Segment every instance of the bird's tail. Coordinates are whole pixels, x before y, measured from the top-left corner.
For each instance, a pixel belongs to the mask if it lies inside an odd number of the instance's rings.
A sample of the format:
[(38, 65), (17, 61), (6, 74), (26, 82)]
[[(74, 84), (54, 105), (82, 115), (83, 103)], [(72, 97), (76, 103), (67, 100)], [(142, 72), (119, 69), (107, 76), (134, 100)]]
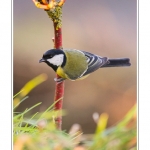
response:
[(102, 66), (103, 67), (120, 67), (123, 66), (121, 67), (126, 66), (130, 66), (131, 65), (130, 60), (129, 58), (119, 58), (117, 59), (108, 59), (107, 63)]

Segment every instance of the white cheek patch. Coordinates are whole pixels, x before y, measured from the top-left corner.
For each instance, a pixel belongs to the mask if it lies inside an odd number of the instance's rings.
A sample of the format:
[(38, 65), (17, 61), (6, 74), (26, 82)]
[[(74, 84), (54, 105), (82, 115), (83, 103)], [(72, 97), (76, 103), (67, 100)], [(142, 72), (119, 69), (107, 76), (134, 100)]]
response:
[(52, 64), (57, 66), (61, 66), (63, 62), (64, 58), (64, 55), (62, 54), (58, 54), (60, 55), (55, 55), (54, 57), (47, 59), (48, 62)]

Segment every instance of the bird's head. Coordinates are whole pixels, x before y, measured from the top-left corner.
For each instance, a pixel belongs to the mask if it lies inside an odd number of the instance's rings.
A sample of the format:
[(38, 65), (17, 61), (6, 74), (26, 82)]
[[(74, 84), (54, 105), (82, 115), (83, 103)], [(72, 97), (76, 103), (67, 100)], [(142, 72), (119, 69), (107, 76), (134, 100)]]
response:
[(52, 49), (47, 51), (43, 54), (42, 60), (41, 58), (39, 61), (39, 63), (44, 62), (48, 65), (54, 69), (55, 72), (59, 66), (63, 66), (62, 67), (64, 66), (66, 61), (66, 57), (64, 51), (59, 49)]

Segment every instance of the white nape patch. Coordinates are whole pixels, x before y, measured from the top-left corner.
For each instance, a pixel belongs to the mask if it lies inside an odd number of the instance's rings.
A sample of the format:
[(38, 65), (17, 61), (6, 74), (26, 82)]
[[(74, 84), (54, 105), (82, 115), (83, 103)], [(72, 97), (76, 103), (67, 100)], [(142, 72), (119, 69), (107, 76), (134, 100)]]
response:
[(63, 62), (64, 58), (64, 55), (62, 54), (58, 54), (60, 55), (55, 55), (54, 57), (47, 59), (48, 62), (52, 64), (57, 66), (61, 66)]

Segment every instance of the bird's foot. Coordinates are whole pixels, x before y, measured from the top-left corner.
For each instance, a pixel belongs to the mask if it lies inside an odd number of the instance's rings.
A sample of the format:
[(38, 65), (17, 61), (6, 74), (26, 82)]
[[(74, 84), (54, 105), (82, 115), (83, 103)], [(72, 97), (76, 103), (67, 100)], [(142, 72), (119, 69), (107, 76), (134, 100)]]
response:
[(54, 78), (54, 81), (58, 83), (60, 83), (66, 79), (62, 78)]

